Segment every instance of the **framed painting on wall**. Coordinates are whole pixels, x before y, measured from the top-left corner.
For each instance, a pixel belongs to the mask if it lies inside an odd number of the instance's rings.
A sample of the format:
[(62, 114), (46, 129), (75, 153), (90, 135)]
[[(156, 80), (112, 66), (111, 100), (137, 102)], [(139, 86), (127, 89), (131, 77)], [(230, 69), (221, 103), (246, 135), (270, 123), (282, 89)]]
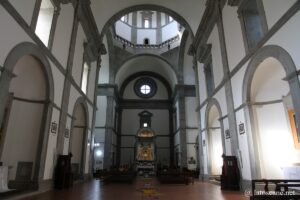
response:
[(56, 134), (57, 130), (58, 127), (56, 122), (55, 121), (51, 123), (51, 133), (52, 133)]

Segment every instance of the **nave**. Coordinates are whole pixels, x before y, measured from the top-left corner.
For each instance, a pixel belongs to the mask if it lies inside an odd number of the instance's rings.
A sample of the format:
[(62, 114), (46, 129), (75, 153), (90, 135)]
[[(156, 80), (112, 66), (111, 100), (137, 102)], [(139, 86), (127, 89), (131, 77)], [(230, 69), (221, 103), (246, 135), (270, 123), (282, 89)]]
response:
[[(104, 185), (98, 180), (93, 180), (76, 184), (71, 188), (67, 190), (57, 190), (49, 191), (35, 196), (31, 196), (21, 199), (24, 200), (135, 200), (148, 199), (171, 200), (181, 200), (185, 199), (192, 200), (199, 200), (201, 196), (201, 200), (244, 200), (248, 199), (243, 193), (230, 191), (221, 191), (220, 186), (205, 182), (194, 181), (194, 184), (187, 185), (159, 184), (155, 178), (140, 178), (139, 176), (133, 184), (110, 184)], [(143, 193), (143, 188), (154, 188), (151, 197), (150, 197)]]

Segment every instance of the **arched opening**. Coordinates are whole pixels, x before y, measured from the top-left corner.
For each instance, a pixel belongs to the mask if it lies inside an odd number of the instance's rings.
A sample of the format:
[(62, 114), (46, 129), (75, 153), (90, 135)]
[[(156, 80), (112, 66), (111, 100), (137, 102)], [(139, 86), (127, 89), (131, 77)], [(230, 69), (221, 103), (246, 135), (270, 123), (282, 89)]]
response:
[(143, 45), (144, 44), (145, 45), (149, 45), (150, 43), (148, 38), (145, 38), (144, 41)]
[[(11, 187), (19, 188), (20, 186), (28, 188), (32, 188), (36, 186), (33, 182), (37, 182), (39, 177), (41, 157), (43, 150), (44, 135), (46, 128), (47, 120), (49, 116), (48, 101), (50, 94), (50, 90), (47, 76), (46, 75), (46, 68), (42, 63), (42, 62), (32, 55), (22, 55), (13, 66), (7, 66), (12, 68), (12, 71), (16, 76), (10, 81), (8, 89), (10, 96), (5, 111), (2, 130), (5, 131), (2, 138), (3, 141), (0, 147), (1, 153), (1, 160), (5, 166), (11, 166), (9, 177)], [(7, 62), (11, 61), (9, 57)], [(27, 186), (24, 182), (28, 182)], [(18, 184), (22, 182), (23, 184)]]
[(221, 124), (219, 120), (220, 117), (220, 113), (218, 108), (214, 103), (210, 108), (208, 112), (207, 125), (207, 132), (208, 136), (207, 138), (208, 142), (207, 149), (208, 147), (209, 159), (210, 164), (209, 175), (212, 177), (218, 177), (221, 175), (222, 169), (222, 156), (223, 152), (222, 139), (222, 128)]
[(70, 152), (71, 152), (73, 156), (71, 160), (72, 171), (74, 175), (74, 179), (76, 180), (80, 179), (84, 179), (83, 178), (85, 163), (85, 151), (87, 143), (87, 127), (86, 110), (83, 103), (77, 103), (75, 106), (73, 115), (72, 128), (70, 142)]
[(286, 75), (284, 68), (278, 60), (272, 57), (270, 57), (263, 60), (257, 67), (252, 78), (250, 87), (251, 87), (249, 100), (253, 103), (250, 111), (253, 115), (253, 127), (256, 134), (256, 138), (255, 142), (257, 147), (257, 161), (260, 165), (260, 170), (261, 178), (271, 179), (278, 178), (283, 178), (283, 167), (292, 165), (295, 160), (295, 149), (292, 136), (290, 123), (292, 122), (288, 116), (288, 111), (293, 110), (293, 106), (288, 82), (283, 80)]

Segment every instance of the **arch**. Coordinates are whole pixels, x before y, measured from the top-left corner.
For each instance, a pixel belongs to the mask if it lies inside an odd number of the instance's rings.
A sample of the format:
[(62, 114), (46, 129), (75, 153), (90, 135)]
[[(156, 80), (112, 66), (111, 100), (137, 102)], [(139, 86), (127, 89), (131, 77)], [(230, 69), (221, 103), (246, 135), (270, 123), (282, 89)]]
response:
[(151, 4), (143, 4), (141, 5), (137, 5), (126, 8), (121, 10), (112, 16), (105, 24), (101, 32), (100, 37), (100, 41), (102, 41), (105, 34), (111, 25), (112, 25), (124, 15), (131, 12), (142, 10), (152, 10), (161, 12), (165, 13), (169, 15), (188, 30), (193, 38), (194, 38), (194, 36), (191, 28), (187, 21), (180, 15), (174, 11), (168, 8), (162, 6)]
[[(281, 47), (280, 46), (272, 45), (267, 45), (269, 46), (265, 46), (259, 50), (257, 52), (252, 59), (249, 64), (246, 70), (245, 75), (243, 82), (243, 97), (242, 95), (243, 102), (247, 102), (250, 100), (251, 88), (251, 83), (255, 72), (260, 63), (264, 60), (269, 57), (273, 57), (279, 61), (282, 65), (283, 66), (286, 73), (287, 78), (288, 77), (293, 74), (297, 72), (296, 67), (291, 57), (287, 51)], [(299, 82), (298, 80), (298, 84), (299, 86)]]
[[(52, 114), (52, 103), (54, 99), (54, 85), (51, 67), (49, 62), (47, 58), (43, 55), (43, 51), (36, 45), (32, 43), (28, 42), (23, 42), (16, 45), (8, 54), (5, 60), (4, 65), (4, 71), (0, 79), (0, 97), (1, 101), (0, 106), (0, 124), (4, 120), (3, 117), (9, 98), (11, 98), (11, 95), (9, 95), (9, 90), (11, 82), (14, 76), (13, 72), (17, 64), (20, 59), (26, 56), (30, 56), (36, 59), (40, 64), (44, 79), (46, 87), (45, 97), (42, 101), (38, 102), (43, 105), (42, 114), (37, 143), (36, 157), (34, 161), (35, 164), (33, 173), (32, 180), (37, 183), (36, 186), (38, 186), (38, 181), (43, 179), (47, 149), (48, 138), (48, 134), (50, 127), (50, 122)], [(0, 144), (0, 146), (3, 146), (5, 141), (3, 141), (3, 145)]]
[[(261, 169), (261, 165), (259, 159), (260, 157), (258, 139), (258, 128), (255, 122), (255, 115), (251, 105), (251, 94), (252, 82), (254, 78), (256, 71), (262, 62), (269, 58), (273, 58), (279, 62), (283, 68), (286, 76), (283, 80), (288, 81), (289, 86), (293, 104), (298, 105), (300, 101), (300, 96), (299, 92), (300, 90), (299, 81), (296, 75), (297, 71), (294, 63), (292, 58), (286, 50), (279, 46), (275, 45), (269, 45), (265, 46), (258, 50), (249, 63), (247, 67), (243, 81), (242, 92), (242, 99), (245, 105), (246, 105), (244, 114), (247, 127), (249, 134), (247, 134), (249, 153), (251, 172), (252, 178), (261, 178), (262, 176), (260, 169)], [(296, 118), (298, 125), (299, 123), (300, 109), (295, 105)]]
[[(72, 152), (73, 142), (75, 129), (78, 128), (83, 129), (80, 131), (82, 134), (82, 139), (83, 139), (80, 153), (81, 155), (80, 162), (78, 168), (78, 174), (75, 174), (75, 179), (82, 178), (83, 178), (84, 173), (86, 166), (85, 167), (86, 161), (86, 154), (87, 156), (86, 148), (87, 150), (86, 146), (88, 142), (88, 133), (89, 121), (88, 106), (86, 101), (84, 97), (79, 97), (76, 101), (74, 105), (72, 116), (73, 116), (71, 124), (71, 133), (69, 143), (70, 143), (69, 148), (69, 152), (71, 152), (74, 156), (74, 152)], [(80, 127), (75, 127), (76, 121), (76, 115), (79, 108), (80, 110), (80, 106), (83, 111), (84, 125)], [(74, 157), (77, 156), (76, 154)]]
[[(212, 175), (212, 164), (211, 152), (209, 148), (208, 150), (211, 141), (208, 140), (210, 140), (209, 131), (209, 120), (210, 112), (213, 107), (216, 107), (217, 111), (219, 115), (219, 119), (222, 115), (222, 112), (221, 107), (217, 99), (213, 98), (208, 102), (206, 109), (205, 114), (206, 137), (207, 145), (207, 150), (208, 156), (207, 154), (208, 171), (208, 175)], [(220, 126), (221, 142), (223, 155), (225, 152), (225, 146), (224, 135), (223, 134), (224, 130), (223, 121), (222, 121), (218, 119)], [(221, 154), (220, 156), (220, 161), (221, 159)]]
[(141, 76), (148, 76), (153, 77), (157, 79), (163, 83), (163, 84), (166, 88), (168, 92), (168, 96), (170, 99), (172, 92), (171, 88), (168, 82), (165, 78), (158, 74), (153, 72), (143, 71), (144, 72), (140, 72), (133, 74), (127, 78), (123, 82), (121, 85), (120, 92), (120, 97), (122, 97), (124, 93), (124, 91), (126, 87), (130, 82), (136, 78), (140, 77)]
[[(43, 70), (46, 78), (47, 79), (46, 84), (47, 82), (47, 89), (46, 93), (48, 94), (48, 100), (53, 101), (54, 97), (54, 84), (51, 66), (47, 58), (44, 56), (43, 51), (41, 48), (34, 44), (29, 42), (23, 42), (17, 45), (11, 50), (6, 58), (4, 65), (5, 70), (6, 70), (12, 73), (13, 70), (16, 64), (19, 59), (20, 58), (28, 54), (33, 56), (39, 60), (42, 64), (44, 66)], [(0, 85), (4, 84), (6, 85), (2, 77), (1, 75)]]
[[(137, 59), (150, 58), (148, 57), (155, 58), (157, 62), (161, 62), (161, 66), (165, 69), (163, 71), (161, 68), (159, 72), (156, 70), (157, 71), (156, 73), (160, 73), (169, 83), (169, 85), (174, 86), (176, 83), (177, 85), (177, 75), (175, 70), (171, 64), (165, 59), (160, 56), (151, 54), (137, 54), (139, 55), (134, 55), (130, 57), (124, 61), (122, 63), (116, 72), (115, 79), (116, 84), (120, 85), (123, 81), (124, 80), (119, 80), (121, 76), (124, 77), (124, 72), (122, 73), (124, 70), (130, 63), (140, 61)], [(134, 73), (136, 73), (142, 71), (150, 71), (154, 72), (154, 68), (153, 70), (148, 68), (149, 69), (143, 69), (134, 71), (128, 75), (127, 76), (127, 77)]]

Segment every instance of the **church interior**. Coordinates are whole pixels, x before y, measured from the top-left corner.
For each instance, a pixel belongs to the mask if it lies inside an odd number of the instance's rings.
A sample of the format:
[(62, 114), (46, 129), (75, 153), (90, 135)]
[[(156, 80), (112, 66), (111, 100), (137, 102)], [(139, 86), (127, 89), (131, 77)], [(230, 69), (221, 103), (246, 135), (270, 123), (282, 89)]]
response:
[(300, 85), (300, 0), (294, 0), (124, 0), (0, 0), (0, 117), (0, 199), (25, 199), (32, 200), (69, 199), (102, 200), (121, 199), (209, 199), (222, 200), (267, 199), (271, 194), (274, 199), (300, 199)]

